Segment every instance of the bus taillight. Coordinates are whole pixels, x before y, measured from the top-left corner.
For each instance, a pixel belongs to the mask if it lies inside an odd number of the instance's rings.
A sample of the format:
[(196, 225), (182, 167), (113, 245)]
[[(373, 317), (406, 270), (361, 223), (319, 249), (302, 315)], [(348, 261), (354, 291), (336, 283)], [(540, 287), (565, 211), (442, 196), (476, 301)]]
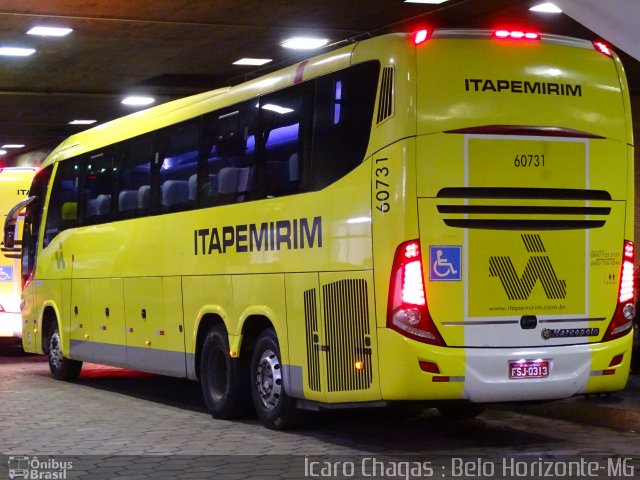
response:
[(620, 276), (617, 307), (614, 315), (604, 336), (603, 341), (611, 340), (623, 336), (632, 328), (632, 324), (635, 313), (635, 307), (634, 303), (635, 293), (634, 264), (634, 244), (628, 240), (624, 242), (622, 265)]
[(410, 338), (423, 342), (444, 346), (445, 344), (430, 315), (428, 309), (423, 278), (422, 260), (420, 250), (420, 244), (417, 239), (402, 243), (396, 250), (391, 275), (387, 320), (387, 326)]

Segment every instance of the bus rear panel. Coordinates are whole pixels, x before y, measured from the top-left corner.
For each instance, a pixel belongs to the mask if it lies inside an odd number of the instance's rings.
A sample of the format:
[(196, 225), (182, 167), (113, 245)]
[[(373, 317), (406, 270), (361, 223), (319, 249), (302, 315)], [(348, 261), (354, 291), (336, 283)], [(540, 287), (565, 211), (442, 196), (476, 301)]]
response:
[[(626, 83), (619, 60), (597, 51), (590, 42), (545, 35), (534, 40), (499, 39), (485, 31), (471, 35), (453, 31), (436, 33), (423, 44), (416, 46), (417, 136), (404, 141), (404, 150), (414, 152), (415, 164), (409, 167), (403, 197), (408, 218), (404, 239), (384, 228), (390, 215), (374, 205), (374, 241), (386, 246), (400, 243), (392, 269), (389, 301), (384, 328), (380, 329), (381, 387), (384, 399), (462, 398), (477, 402), (548, 399), (625, 388), (631, 353), (633, 302), (633, 154)], [(374, 156), (374, 184), (377, 167), (401, 168), (391, 157), (400, 150), (395, 146)], [(421, 260), (424, 298), (414, 292), (422, 287), (412, 285), (411, 254)], [(403, 242), (416, 238), (415, 246)]]

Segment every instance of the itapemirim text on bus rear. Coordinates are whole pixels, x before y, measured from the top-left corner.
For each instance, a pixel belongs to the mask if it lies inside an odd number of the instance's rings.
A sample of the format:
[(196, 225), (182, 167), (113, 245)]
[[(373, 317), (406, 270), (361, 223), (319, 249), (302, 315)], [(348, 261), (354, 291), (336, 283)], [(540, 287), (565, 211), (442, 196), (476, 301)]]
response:
[(633, 147), (628, 90), (620, 60), (604, 43), (519, 31), (439, 30), (382, 36), (358, 42), (248, 82), (161, 105), (70, 137), (47, 158), (31, 187), (23, 235), (23, 344), (26, 351), (46, 353), (55, 378), (71, 380), (78, 376), (83, 360), (199, 380), (207, 406), (217, 418), (235, 418), (253, 410), (269, 428), (287, 428), (298, 423), (307, 409), (386, 405), (394, 401), (428, 401), (446, 415), (475, 417), (487, 402), (554, 399), (625, 388), (630, 364), (634, 291), (633, 276)]

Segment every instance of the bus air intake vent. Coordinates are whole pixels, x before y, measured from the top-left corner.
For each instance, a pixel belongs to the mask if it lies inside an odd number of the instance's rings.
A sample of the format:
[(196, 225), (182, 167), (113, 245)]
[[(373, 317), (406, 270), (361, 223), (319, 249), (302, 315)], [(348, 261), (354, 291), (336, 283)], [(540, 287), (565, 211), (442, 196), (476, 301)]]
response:
[(318, 323), (317, 310), (316, 289), (311, 289), (304, 292), (304, 306), (306, 330), (307, 361), (308, 365), (308, 381), (310, 390), (315, 391), (320, 391), (321, 387), (320, 382), (320, 359)]
[(393, 111), (394, 69), (392, 66), (387, 66), (383, 68), (378, 109), (377, 122), (379, 124), (393, 115)]
[(327, 348), (326, 354), (328, 385), (328, 392), (359, 390), (365, 390), (371, 387), (372, 379), (372, 358), (369, 317), (367, 284), (364, 279), (353, 279), (334, 282), (323, 286), (323, 299)]

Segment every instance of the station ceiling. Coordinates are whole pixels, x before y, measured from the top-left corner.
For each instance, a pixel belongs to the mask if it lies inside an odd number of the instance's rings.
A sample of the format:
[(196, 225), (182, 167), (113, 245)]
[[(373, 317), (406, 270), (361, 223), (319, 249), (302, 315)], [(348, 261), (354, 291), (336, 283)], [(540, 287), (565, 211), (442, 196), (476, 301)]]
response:
[[(0, 144), (24, 145), (0, 158), (0, 165), (8, 166), (29, 158), (29, 153), (48, 151), (66, 137), (88, 127), (68, 124), (74, 119), (94, 119), (101, 123), (135, 111), (120, 102), (128, 94), (146, 94), (156, 97), (156, 104), (184, 96), (243, 81), (293, 63), (322, 51), (300, 53), (282, 48), (281, 42), (296, 35), (327, 38), (334, 47), (345, 42), (391, 32), (412, 31), (420, 27), (450, 27), (493, 28), (511, 26), (591, 39), (601, 38), (565, 15), (539, 14), (528, 10), (540, 0), (451, 0), (438, 5), (407, 3), (402, 0), (153, 0), (1, 0), (0, 5), (0, 45), (36, 49), (29, 57), (0, 57)], [(30, 28), (41, 25), (73, 28), (72, 34), (62, 37), (44, 37), (25, 34)], [(638, 63), (622, 53), (633, 95), (640, 94), (634, 87), (640, 85), (640, 68)], [(274, 59), (263, 67), (231, 65), (242, 57)]]

